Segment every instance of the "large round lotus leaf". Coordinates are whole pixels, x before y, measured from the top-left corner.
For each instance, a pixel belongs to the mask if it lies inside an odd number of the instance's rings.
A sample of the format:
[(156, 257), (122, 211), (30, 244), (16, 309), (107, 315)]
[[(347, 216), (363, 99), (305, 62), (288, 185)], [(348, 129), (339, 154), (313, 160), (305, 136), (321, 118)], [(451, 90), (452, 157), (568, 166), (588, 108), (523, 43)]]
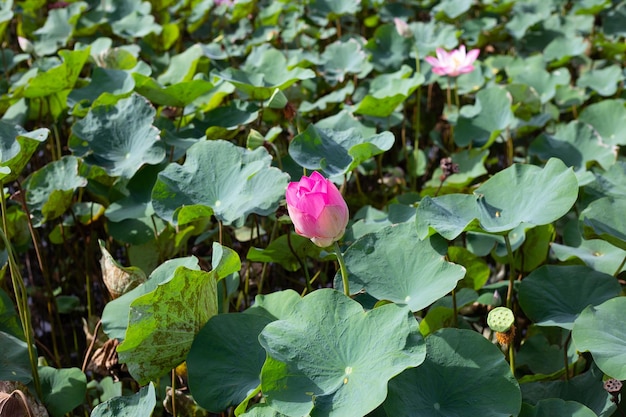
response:
[(476, 103), (472, 106), (465, 106), (461, 111), (455, 130), (455, 143), (460, 146), (466, 146), (472, 143), (482, 146), (494, 140), (501, 131), (513, 125), (515, 118), (511, 109), (512, 101), (512, 97), (508, 91), (499, 87), (489, 87), (489, 88), (481, 90), (476, 94)]
[(612, 65), (601, 69), (593, 69), (582, 74), (578, 79), (576, 83), (578, 87), (588, 87), (598, 92), (603, 97), (612, 96), (616, 92), (619, 84), (623, 79), (622, 70), (621, 66)]
[(125, 335), (128, 325), (131, 303), (136, 299), (155, 290), (160, 284), (168, 282), (172, 279), (177, 268), (183, 266), (187, 269), (200, 270), (197, 257), (192, 256), (191, 257), (171, 259), (163, 263), (150, 274), (148, 281), (119, 297), (106, 304), (102, 316), (102, 326), (105, 333), (112, 339), (124, 340)]
[(255, 405), (248, 410), (244, 413), (239, 415), (241, 417), (285, 417), (285, 415), (280, 413), (268, 405), (264, 403), (260, 403)]
[(585, 108), (581, 113), (578, 120), (590, 124), (598, 131), (604, 142), (610, 145), (626, 145), (626, 109), (623, 100), (602, 100)]
[(368, 56), (359, 43), (354, 39), (350, 39), (345, 42), (337, 41), (327, 46), (321, 56), (322, 64), (319, 70), (329, 84), (334, 85), (341, 83), (351, 74), (355, 75), (359, 78), (364, 78), (374, 68), (368, 61)]
[(293, 312), (295, 305), (301, 301), (302, 299), (298, 293), (293, 290), (290, 289), (266, 294), (260, 294), (256, 295), (254, 305), (244, 312), (248, 314), (255, 314), (264, 316), (272, 320), (285, 319)]
[(72, 90), (68, 96), (68, 104), (71, 106), (85, 99), (88, 103), (99, 102), (107, 95), (113, 102), (118, 97), (125, 96), (129, 94), (133, 91), (135, 84), (132, 76), (127, 71), (115, 69), (104, 68), (97, 66), (92, 70), (91, 81), (86, 87)]
[(524, 383), (520, 385), (524, 402), (533, 405), (537, 404), (543, 400), (555, 398), (559, 398), (565, 401), (574, 401), (583, 404), (599, 416), (606, 417), (611, 416), (616, 407), (611, 401), (611, 396), (604, 390), (602, 382), (603, 374), (594, 364), (591, 369), (568, 380), (564, 380)]
[(476, 197), (468, 194), (449, 194), (433, 198), (426, 196), (421, 200), (416, 212), (416, 227), (420, 240), (431, 234), (432, 229), (448, 240), (452, 240), (459, 236), (478, 216), (478, 210), (476, 202)]
[(552, 417), (556, 416), (581, 417), (596, 417), (595, 413), (583, 404), (573, 401), (567, 401), (557, 398), (551, 398), (549, 399), (539, 401), (534, 407), (528, 404), (524, 403), (518, 417)]
[(368, 41), (364, 48), (371, 54), (372, 59), (372, 63), (375, 69), (382, 72), (396, 69), (402, 66), (409, 53), (410, 47), (410, 41), (399, 34), (394, 24), (389, 23), (378, 26), (373, 35)]
[(457, 34), (457, 28), (453, 25), (432, 19), (428, 22), (419, 21), (410, 23), (409, 26), (413, 33), (413, 40), (415, 43), (415, 54), (422, 58), (436, 51), (436, 48), (443, 48), (449, 50), (458, 46)]
[[(363, 290), (370, 295), (380, 300), (388, 300), (396, 303), (407, 304), (412, 311), (418, 311), (428, 306), (454, 289), (457, 283), (465, 274), (465, 267), (445, 261), (447, 243), (441, 239), (434, 238), (419, 240), (413, 223), (404, 223), (396, 226), (388, 226), (374, 233), (367, 234), (350, 246), (344, 255), (351, 293), (357, 293)], [(339, 274), (335, 277), (335, 287), (341, 286), (341, 278)]]
[[(63, 90), (69, 90), (73, 88), (85, 63), (89, 57), (89, 49), (72, 51), (62, 50), (57, 53), (63, 58), (63, 63), (44, 72), (40, 72), (28, 81), (28, 84), (24, 90), (24, 96), (28, 98), (39, 98), (52, 95)], [(53, 13), (59, 9), (49, 11)], [(50, 54), (56, 52), (55, 48)]]
[[(586, 265), (595, 270), (609, 274), (614, 274), (621, 264), (626, 255), (626, 251), (615, 246), (603, 240), (596, 239), (590, 240), (583, 240), (578, 247), (572, 247), (559, 244), (553, 242), (551, 245), (551, 252), (561, 261), (567, 261), (574, 257), (583, 261)], [(620, 272), (626, 269), (626, 265), (622, 265)]]
[(589, 305), (598, 305), (609, 299), (618, 295), (620, 291), (620, 286), (616, 279), (610, 275), (595, 271), (586, 266), (578, 265), (565, 266), (545, 265), (535, 270), (522, 281), (519, 287), (519, 302), (525, 314), (538, 325), (547, 326), (556, 326), (571, 330), (578, 315)]
[(173, 163), (167, 166), (159, 175), (152, 193), (152, 203), (156, 213), (164, 219), (176, 224), (180, 208), (191, 205), (202, 205), (211, 208), (218, 219), (227, 225), (241, 226), (248, 215), (252, 213), (267, 215), (275, 211), (280, 200), (284, 195), (289, 176), (276, 168), (270, 167), (271, 157), (263, 147), (250, 151), (223, 140), (207, 141), (202, 140), (189, 148), (184, 165)]
[(571, 166), (578, 172), (583, 172), (587, 170), (587, 166), (594, 161), (598, 162), (603, 168), (608, 169), (611, 165), (615, 163), (617, 155), (614, 147), (604, 143), (598, 133), (588, 124), (575, 120), (566, 125), (558, 125), (556, 132), (552, 135), (542, 134), (530, 145), (529, 152), (536, 155), (545, 160), (554, 157), (561, 159), (566, 165)]
[(42, 366), (38, 370), (43, 396), (42, 400), (48, 411), (52, 417), (62, 417), (84, 402), (85, 396), (87, 389), (86, 385), (87, 383), (85, 374), (79, 368), (69, 368), (57, 369), (46, 366)]
[(378, 76), (371, 81), (369, 93), (355, 106), (354, 113), (377, 117), (389, 117), (397, 107), (421, 85), (424, 80), (424, 76), (419, 73), (409, 77), (413, 71), (408, 66), (404, 65), (399, 71), (393, 73), (383, 74)]
[(574, 324), (572, 332), (572, 337), (577, 349), (581, 351), (589, 351), (600, 369), (606, 374), (618, 380), (626, 380), (626, 326), (624, 326), (624, 317), (626, 317), (626, 297), (616, 297), (596, 306), (589, 306), (582, 312)]
[(139, 390), (136, 394), (128, 396), (121, 396), (115, 397), (95, 407), (91, 413), (91, 417), (150, 417), (156, 405), (156, 397), (154, 385), (151, 383)]
[(619, 198), (615, 199), (608, 197), (604, 197), (593, 202), (582, 211), (580, 215), (580, 221), (584, 236), (586, 239), (598, 238), (602, 239), (622, 249), (626, 250), (626, 211), (626, 198)]
[(311, 124), (306, 130), (295, 137), (289, 145), (289, 155), (302, 167), (312, 170), (322, 169), (329, 177), (340, 175), (352, 170), (371, 157), (382, 153), (392, 147), (395, 140), (393, 134), (387, 131), (367, 137), (363, 136), (362, 132), (355, 128), (350, 128), (343, 130), (328, 129)]
[(284, 90), (296, 82), (302, 80), (313, 78), (315, 74), (312, 70), (299, 67), (295, 67), (290, 69), (287, 63), (287, 59), (282, 52), (266, 45), (258, 47), (249, 54), (244, 65), (240, 68), (229, 68), (214, 74), (218, 77), (233, 84), (236, 88), (244, 93), (253, 100), (268, 100), (274, 93), (275, 89)]
[(72, 196), (77, 189), (87, 186), (87, 179), (79, 175), (78, 162), (78, 158), (68, 155), (56, 161), (51, 162), (29, 176), (25, 182), (23, 187), (27, 190), (26, 197), (26, 202), (30, 210), (35, 225), (39, 225), (44, 222), (54, 219), (64, 214), (71, 205), (73, 201)]
[(156, 111), (144, 97), (134, 95), (129, 98), (118, 101), (115, 105), (109, 106), (103, 105), (91, 109), (85, 118), (75, 123), (72, 130), (74, 136), (70, 139), (70, 146), (75, 155), (84, 157), (85, 162), (104, 168), (109, 175), (114, 176), (132, 177), (143, 164), (157, 164), (165, 158), (165, 151), (160, 141), (160, 131), (152, 125)]
[(217, 287), (215, 274), (207, 272), (178, 267), (172, 279), (159, 285), (152, 291), (138, 297), (131, 302), (127, 329), (124, 341), (117, 348), (120, 362), (128, 364), (128, 370), (142, 386), (152, 380), (156, 380), (168, 371), (183, 362), (197, 333), (213, 315), (218, 313)]
[(375, 409), (386, 397), (388, 380), (409, 367), (417, 366), (424, 360), (425, 347), (414, 318), (408, 309), (394, 304), (388, 304), (365, 312), (360, 304), (341, 293), (331, 289), (321, 289), (311, 293), (295, 306), (293, 313), (285, 319), (269, 323), (259, 336), (260, 342), (269, 355), (261, 374), (262, 391), (271, 407), (289, 416), (303, 416), (309, 413), (313, 417), (360, 417)]
[(566, 214), (577, 200), (578, 196), (578, 182), (572, 169), (567, 167), (561, 160), (552, 157), (543, 168), (531, 165), (517, 164), (497, 173), (473, 192), (477, 197), (480, 225), (485, 231), (493, 233), (510, 230), (518, 226), (522, 223), (529, 223), (535, 225), (541, 225), (554, 222)]
[(0, 331), (0, 343), (3, 353), (0, 357), (0, 381), (19, 381), (25, 383), (29, 383), (32, 379), (32, 371), (28, 351), (28, 345), (22, 340), (15, 336), (4, 331)]
[(419, 367), (407, 370), (389, 382), (389, 395), (383, 406), (388, 416), (409, 416), (432, 417), (450, 416), (463, 417), (508, 417), (519, 412), (521, 405), (521, 395), (519, 386), (501, 352), (497, 347), (475, 331), (446, 328), (432, 334), (426, 338), (427, 351), (426, 360)]
[(258, 336), (265, 326), (273, 321), (263, 316), (251, 314), (231, 313), (233, 314), (222, 314), (212, 317), (196, 336), (187, 357), (187, 365), (190, 389), (193, 396), (201, 407), (218, 414), (230, 406), (240, 404), (260, 383), (260, 372), (266, 358), (265, 350), (257, 342)]
[(195, 80), (179, 82), (175, 84), (165, 87), (160, 85), (156, 80), (138, 73), (134, 73), (133, 76), (136, 85), (135, 90), (155, 104), (183, 108), (191, 103), (197, 98), (213, 89), (213, 84), (204, 80)]

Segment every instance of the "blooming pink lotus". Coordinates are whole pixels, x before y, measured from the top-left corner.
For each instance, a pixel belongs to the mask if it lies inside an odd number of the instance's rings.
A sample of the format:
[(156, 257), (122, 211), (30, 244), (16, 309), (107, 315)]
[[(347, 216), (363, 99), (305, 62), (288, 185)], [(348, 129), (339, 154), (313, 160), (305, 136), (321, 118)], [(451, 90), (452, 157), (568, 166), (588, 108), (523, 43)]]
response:
[(437, 48), (436, 51), (437, 58), (428, 55), (425, 59), (432, 67), (432, 70), (435, 74), (455, 77), (461, 74), (472, 72), (474, 69), (474, 63), (480, 53), (480, 49), (473, 49), (466, 53), (466, 48), (462, 44), (459, 48), (448, 52), (441, 48)]
[(288, 212), (298, 234), (311, 239), (313, 243), (320, 247), (328, 247), (343, 236), (349, 217), (348, 207), (337, 187), (330, 181), (317, 172), (313, 172), (310, 177), (303, 176), (299, 182), (290, 182), (287, 188), (286, 196)]

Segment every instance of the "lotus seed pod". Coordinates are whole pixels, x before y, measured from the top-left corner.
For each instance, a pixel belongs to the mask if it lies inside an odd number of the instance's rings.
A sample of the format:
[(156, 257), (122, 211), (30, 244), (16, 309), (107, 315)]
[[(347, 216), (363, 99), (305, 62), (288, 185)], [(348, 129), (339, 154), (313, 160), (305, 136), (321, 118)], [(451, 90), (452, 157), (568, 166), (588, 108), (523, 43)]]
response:
[(503, 333), (508, 331), (515, 322), (515, 318), (513, 312), (509, 308), (503, 307), (497, 307), (489, 312), (487, 319), (487, 323), (490, 328), (494, 331)]

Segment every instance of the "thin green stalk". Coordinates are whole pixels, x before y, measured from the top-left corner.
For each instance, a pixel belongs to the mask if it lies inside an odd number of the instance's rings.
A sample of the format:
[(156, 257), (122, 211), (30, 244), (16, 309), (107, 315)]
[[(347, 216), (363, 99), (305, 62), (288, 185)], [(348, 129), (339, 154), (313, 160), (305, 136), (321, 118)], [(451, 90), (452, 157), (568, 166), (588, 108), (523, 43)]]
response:
[(25, 336), (34, 384), (37, 395), (42, 399), (42, 392), (38, 372), (38, 360), (37, 355), (34, 349), (34, 333), (32, 328), (29, 305), (28, 304), (28, 295), (19, 268), (15, 259), (12, 246), (4, 231), (9, 229), (7, 227), (6, 204), (4, 190), (4, 184), (0, 180), (0, 205), (2, 216), (2, 228), (0, 228), (0, 238), (4, 243), (8, 256), (9, 269), (10, 273), (20, 320)]
[(513, 253), (508, 234), (505, 234), (504, 237), (505, 242), (507, 251), (507, 255), (510, 267), (509, 276), (509, 283), (507, 291), (506, 307), (512, 310), (513, 298), (513, 291), (515, 276), (514, 258)]
[(564, 357), (565, 381), (569, 381), (569, 365), (568, 350), (568, 346), (571, 339), (572, 332), (570, 331), (569, 331), (563, 347)]
[(509, 363), (511, 372), (514, 377), (515, 375), (515, 358), (514, 345), (513, 341), (511, 341), (508, 346)]
[(291, 241), (291, 233), (287, 233), (287, 240), (288, 246), (291, 252), (294, 256), (301, 267), (305, 276), (306, 288), (309, 293), (313, 291), (308, 270), (305, 264), (299, 256), (293, 247)]
[[(509, 275), (509, 283), (507, 291), (507, 295), (506, 304), (507, 308), (513, 310), (513, 292), (515, 276), (514, 258), (513, 253), (508, 234), (505, 234), (504, 236), (510, 268)], [(515, 359), (514, 342), (512, 339), (508, 345), (509, 363), (512, 375), (515, 375)]]
[(347, 268), (346, 268), (343, 256), (340, 249), (338, 242), (334, 242), (335, 253), (339, 262), (342, 279), (343, 286), (344, 288), (344, 292), (346, 296), (350, 297), (350, 293)]

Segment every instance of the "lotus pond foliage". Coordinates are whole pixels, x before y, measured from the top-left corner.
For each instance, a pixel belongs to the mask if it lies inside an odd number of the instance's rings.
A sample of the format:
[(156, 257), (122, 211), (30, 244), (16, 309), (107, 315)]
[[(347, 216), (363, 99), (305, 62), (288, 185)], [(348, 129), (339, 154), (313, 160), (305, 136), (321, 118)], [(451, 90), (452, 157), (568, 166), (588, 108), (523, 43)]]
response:
[(316, 417), (457, 416), (466, 417), (623, 416), (626, 373), (626, 127), (626, 2), (619, 0), (359, 0), (84, 0), (80, 1), (0, 0), (0, 415), (121, 417), (166, 416)]

